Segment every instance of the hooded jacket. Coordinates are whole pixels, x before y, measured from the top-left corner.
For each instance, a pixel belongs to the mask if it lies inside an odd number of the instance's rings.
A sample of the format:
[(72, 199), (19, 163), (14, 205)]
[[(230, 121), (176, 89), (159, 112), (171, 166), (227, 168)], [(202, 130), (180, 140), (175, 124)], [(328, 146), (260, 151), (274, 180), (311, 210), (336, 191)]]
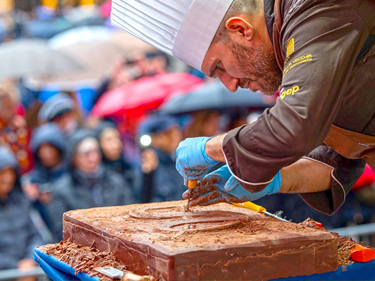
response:
[(70, 210), (91, 208), (96, 207), (123, 205), (134, 203), (133, 195), (131, 190), (122, 176), (103, 165), (99, 166), (98, 170), (95, 174), (89, 175), (81, 172), (73, 166), (73, 158), (79, 143), (86, 138), (95, 137), (95, 135), (92, 131), (85, 129), (80, 129), (73, 133), (68, 142), (66, 156), (69, 172), (55, 182), (55, 188), (53, 191), (53, 199), (52, 203), (48, 205), (48, 211), (52, 224), (52, 231), (56, 240), (61, 240), (63, 227), (62, 220), (63, 213)]
[[(63, 175), (66, 171), (66, 165), (64, 160), (64, 156), (66, 149), (66, 142), (65, 137), (63, 133), (59, 127), (54, 123), (47, 123), (34, 130), (33, 136), (32, 136), (30, 144), (30, 149), (34, 156), (35, 160), (35, 168), (27, 174), (29, 176), (36, 180), (42, 185), (50, 185), (56, 180)], [(37, 155), (38, 149), (44, 144), (49, 144), (55, 147), (59, 150), (61, 163), (55, 167), (49, 168), (44, 167), (41, 162)], [(49, 188), (50, 191), (53, 188)]]
[[(17, 263), (24, 258), (33, 259), (33, 250), (35, 246), (41, 245), (44, 243), (41, 237), (38, 233), (29, 215), (31, 202), (28, 199), (23, 193), (20, 187), (18, 176), (13, 189), (5, 199), (0, 199), (0, 270), (15, 268), (17, 268)], [(7, 168), (17, 169), (17, 162), (13, 154), (7, 149), (3, 147), (0, 147), (0, 172)]]

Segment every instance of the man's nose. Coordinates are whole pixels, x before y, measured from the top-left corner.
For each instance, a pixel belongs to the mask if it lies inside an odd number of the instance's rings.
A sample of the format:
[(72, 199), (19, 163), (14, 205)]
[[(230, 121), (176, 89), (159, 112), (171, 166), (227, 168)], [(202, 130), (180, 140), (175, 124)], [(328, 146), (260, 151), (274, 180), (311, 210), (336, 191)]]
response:
[(219, 76), (220, 81), (224, 84), (227, 89), (232, 92), (236, 92), (239, 86), (239, 84), (240, 80), (229, 75), (225, 72)]

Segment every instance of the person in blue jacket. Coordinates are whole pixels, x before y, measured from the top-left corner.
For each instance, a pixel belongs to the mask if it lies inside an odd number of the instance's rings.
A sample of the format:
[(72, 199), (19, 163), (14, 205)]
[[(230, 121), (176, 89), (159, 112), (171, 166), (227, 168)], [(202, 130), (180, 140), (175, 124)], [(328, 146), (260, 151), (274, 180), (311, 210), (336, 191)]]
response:
[(68, 167), (68, 173), (58, 179), (55, 184), (52, 194), (53, 200), (47, 207), (49, 217), (50, 217), (53, 234), (56, 240), (61, 240), (63, 227), (62, 219), (63, 213), (70, 210), (109, 206), (124, 205), (134, 203), (133, 195), (131, 189), (121, 175), (106, 166), (102, 162), (102, 158), (98, 142), (93, 131), (86, 129), (79, 129), (72, 134), (68, 140), (67, 147), (66, 159)]
[(45, 244), (38, 232), (31, 219), (30, 214), (31, 202), (23, 192), (20, 186), (17, 170), (17, 161), (13, 153), (7, 148), (0, 146), (0, 235), (0, 270), (16, 268), (22, 269), (29, 268), (36, 266), (33, 257), (33, 251), (34, 247)]

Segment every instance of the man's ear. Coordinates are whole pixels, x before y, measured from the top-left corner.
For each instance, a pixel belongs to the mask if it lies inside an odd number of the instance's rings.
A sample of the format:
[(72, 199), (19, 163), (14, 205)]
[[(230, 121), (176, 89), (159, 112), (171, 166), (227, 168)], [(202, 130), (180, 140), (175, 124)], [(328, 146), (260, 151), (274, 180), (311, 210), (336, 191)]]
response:
[(226, 29), (227, 29), (232, 40), (239, 43), (244, 40), (246, 41), (250, 41), (253, 39), (254, 33), (253, 26), (244, 19), (240, 17), (232, 17), (226, 21)]

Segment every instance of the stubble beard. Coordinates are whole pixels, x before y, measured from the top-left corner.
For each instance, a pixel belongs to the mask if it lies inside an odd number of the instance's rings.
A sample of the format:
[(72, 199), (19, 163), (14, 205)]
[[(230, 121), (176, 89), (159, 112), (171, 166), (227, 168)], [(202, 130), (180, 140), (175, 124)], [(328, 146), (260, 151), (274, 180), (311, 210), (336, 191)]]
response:
[(232, 42), (230, 44), (230, 48), (233, 54), (236, 58), (238, 64), (241, 69), (245, 74), (253, 77), (255, 76), (261, 92), (266, 95), (274, 95), (277, 91), (281, 83), (282, 79), (282, 73), (276, 61), (274, 53), (273, 48), (262, 46), (259, 48), (253, 48), (249, 49), (242, 45)]

